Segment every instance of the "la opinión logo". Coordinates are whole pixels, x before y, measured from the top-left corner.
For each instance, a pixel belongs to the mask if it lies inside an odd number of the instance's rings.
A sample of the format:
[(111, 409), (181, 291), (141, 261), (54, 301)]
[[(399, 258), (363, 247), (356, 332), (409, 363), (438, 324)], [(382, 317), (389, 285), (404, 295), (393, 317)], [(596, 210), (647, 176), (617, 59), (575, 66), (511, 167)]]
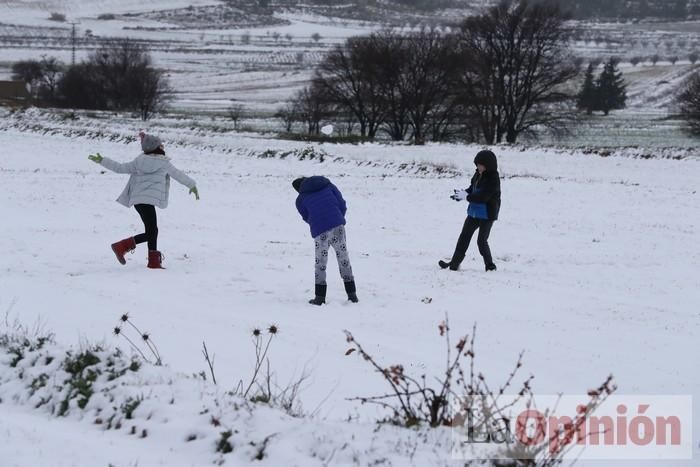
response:
[[(602, 404), (594, 407), (585, 401), (587, 396), (538, 396), (526, 402), (515, 397), (510, 402), (507, 397), (498, 404), (484, 404), (473, 398), (465, 398), (453, 403), (453, 439), (458, 445), (456, 455), (460, 458), (509, 458), (532, 459), (544, 454), (561, 458), (604, 459), (690, 459), (692, 455), (692, 401), (690, 396), (611, 396)], [(493, 407), (508, 407), (507, 411)]]

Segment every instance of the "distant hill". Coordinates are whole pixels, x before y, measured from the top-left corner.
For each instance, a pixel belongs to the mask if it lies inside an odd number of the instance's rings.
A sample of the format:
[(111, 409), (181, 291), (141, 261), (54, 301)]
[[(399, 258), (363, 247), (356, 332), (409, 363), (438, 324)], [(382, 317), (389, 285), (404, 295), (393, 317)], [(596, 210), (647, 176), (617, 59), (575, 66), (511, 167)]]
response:
[[(700, 0), (558, 0), (562, 8), (571, 12), (576, 19), (643, 19), (652, 18), (679, 19), (683, 20), (700, 17)], [(352, 3), (345, 0), (307, 0), (303, 3), (321, 6), (335, 6), (352, 4), (356, 7), (364, 8), (369, 7), (402, 7), (425, 11), (435, 11), (456, 8), (479, 8), (498, 2), (494, 0), (360, 0)], [(271, 5), (277, 3), (272, 0)]]

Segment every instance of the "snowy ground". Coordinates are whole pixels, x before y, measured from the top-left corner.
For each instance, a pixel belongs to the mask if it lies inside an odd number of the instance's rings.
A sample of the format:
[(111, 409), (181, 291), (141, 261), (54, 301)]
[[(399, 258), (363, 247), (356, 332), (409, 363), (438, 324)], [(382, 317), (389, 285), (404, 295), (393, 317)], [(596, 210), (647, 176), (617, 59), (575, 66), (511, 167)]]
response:
[[(360, 359), (346, 357), (343, 329), (347, 329), (384, 363), (403, 363), (407, 369), (439, 373), (444, 357), (436, 326), (448, 312), (453, 330), (468, 332), (478, 322), (477, 361), (488, 377), (499, 382), (508, 374), (520, 350), (526, 350), (525, 372), (535, 374), (534, 391), (541, 393), (582, 393), (613, 373), (622, 394), (688, 394), (700, 398), (698, 347), (700, 287), (698, 238), (700, 213), (697, 186), (700, 169), (697, 157), (680, 160), (647, 160), (517, 148), (497, 148), (503, 180), (503, 208), (490, 240), (499, 272), (487, 275), (474, 248), (458, 274), (437, 269), (436, 261), (450, 255), (467, 208), (448, 199), (453, 188), (464, 187), (477, 146), (323, 146), (328, 155), (342, 157), (344, 162), (261, 159), (248, 156), (249, 151), (303, 147), (294, 143), (245, 136), (172, 133), (183, 144), (169, 151), (174, 163), (197, 179), (202, 198), (198, 203), (176, 184), (171, 191), (171, 207), (159, 212), (160, 246), (166, 257), (166, 271), (147, 271), (143, 246), (120, 267), (108, 244), (140, 231), (137, 213), (114, 203), (127, 178), (104, 172), (85, 157), (94, 151), (125, 162), (138, 154), (138, 145), (7, 129), (0, 132), (0, 184), (3, 190), (0, 283), (0, 310), (8, 310), (27, 325), (40, 320), (64, 346), (103, 341), (129, 349), (110, 334), (120, 315), (126, 312), (155, 339), (167, 364), (176, 371), (192, 375), (206, 368), (200, 353), (202, 339), (215, 354), (218, 384), (231, 387), (250, 373), (253, 359), (250, 331), (275, 322), (282, 330), (271, 351), (271, 362), (283, 381), (309, 368), (313, 377), (301, 396), (305, 408), (332, 422), (356, 415), (368, 422), (381, 415), (345, 399), (384, 391), (383, 384)], [(348, 200), (348, 237), (361, 303), (347, 305), (335, 270), (329, 276), (329, 305), (319, 309), (306, 304), (313, 287), (313, 243), (294, 207), (293, 177), (323, 174), (335, 181)], [(36, 456), (17, 456), (13, 465), (89, 465), (90, 458), (64, 462), (51, 457), (52, 445), (91, 442), (116, 447), (133, 442), (69, 423), (47, 422), (45, 416), (0, 404), (1, 454), (15, 456), (21, 439), (30, 439)], [(454, 166), (466, 174), (458, 178), (405, 173), (387, 161), (429, 161)], [(174, 464), (173, 454), (150, 452), (138, 465)], [(693, 420), (700, 423), (700, 409), (696, 402)], [(694, 456), (700, 456), (697, 428)], [(667, 465), (697, 465), (697, 460)]]

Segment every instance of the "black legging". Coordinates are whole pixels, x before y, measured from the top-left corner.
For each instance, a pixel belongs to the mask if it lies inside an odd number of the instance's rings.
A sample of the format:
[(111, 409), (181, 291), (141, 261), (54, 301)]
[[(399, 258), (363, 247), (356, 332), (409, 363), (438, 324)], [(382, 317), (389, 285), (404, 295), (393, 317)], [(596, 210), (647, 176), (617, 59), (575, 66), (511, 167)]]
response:
[(490, 249), (488, 243), (488, 238), (494, 221), (478, 219), (471, 217), (467, 217), (464, 223), (462, 231), (460, 235), (450, 264), (453, 266), (459, 266), (464, 259), (471, 239), (475, 231), (479, 230), (477, 241), (478, 249), (484, 260), (485, 265), (489, 265), (493, 263)]
[(136, 244), (147, 242), (149, 250), (157, 250), (157, 241), (158, 233), (156, 209), (153, 205), (145, 204), (136, 204), (134, 207), (140, 216), (145, 226), (145, 233), (136, 235), (134, 238)]

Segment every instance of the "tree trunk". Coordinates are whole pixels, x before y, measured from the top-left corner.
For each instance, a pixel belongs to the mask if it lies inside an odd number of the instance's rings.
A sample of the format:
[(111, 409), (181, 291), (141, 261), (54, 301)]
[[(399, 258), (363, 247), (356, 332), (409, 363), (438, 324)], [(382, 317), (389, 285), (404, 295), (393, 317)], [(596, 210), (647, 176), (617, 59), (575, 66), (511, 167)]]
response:
[(422, 128), (422, 126), (423, 125), (419, 124), (414, 126), (414, 132), (413, 136), (414, 144), (417, 145), (424, 145), (425, 143), (425, 139), (423, 135)]

